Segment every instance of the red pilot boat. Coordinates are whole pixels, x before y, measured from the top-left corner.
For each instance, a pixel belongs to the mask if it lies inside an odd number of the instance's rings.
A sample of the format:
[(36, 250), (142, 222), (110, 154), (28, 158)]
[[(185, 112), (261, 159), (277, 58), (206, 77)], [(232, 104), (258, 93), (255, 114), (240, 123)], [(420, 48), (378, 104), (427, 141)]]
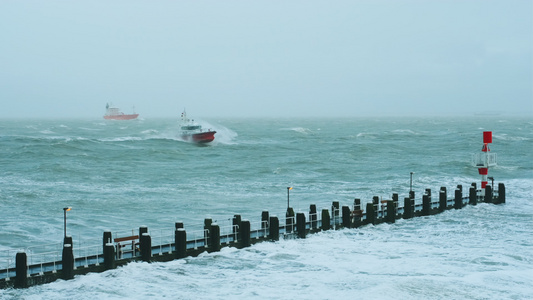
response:
[(140, 115), (135, 113), (132, 114), (126, 114), (122, 113), (118, 107), (111, 107), (108, 102), (106, 106), (106, 114), (104, 115), (104, 119), (113, 120), (128, 120), (135, 119)]
[(207, 130), (203, 130), (201, 125), (197, 124), (194, 120), (188, 119), (185, 110), (181, 115), (181, 121), (180, 128), (181, 130), (180, 135), (183, 140), (196, 143), (208, 143), (213, 141), (215, 137), (214, 136), (216, 132), (211, 130), (212, 129)]

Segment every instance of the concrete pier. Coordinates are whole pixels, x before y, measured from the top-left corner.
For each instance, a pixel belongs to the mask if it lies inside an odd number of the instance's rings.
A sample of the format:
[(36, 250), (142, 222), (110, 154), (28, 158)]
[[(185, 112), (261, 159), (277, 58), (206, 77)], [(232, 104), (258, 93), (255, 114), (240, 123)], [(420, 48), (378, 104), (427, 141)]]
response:
[[(203, 252), (218, 252), (224, 247), (232, 247), (245, 248), (262, 241), (277, 241), (281, 238), (306, 238), (308, 234), (333, 229), (352, 230), (366, 224), (378, 225), (382, 222), (393, 224), (398, 219), (409, 219), (421, 216), (430, 216), (453, 208), (460, 209), (466, 205), (479, 205), (479, 203), (502, 204), (506, 202), (506, 192), (504, 183), (498, 183), (498, 189), (494, 190), (492, 185), (488, 185), (483, 189), (478, 189), (474, 183), (469, 188), (467, 195), (463, 195), (462, 185), (457, 186), (452, 199), (447, 199), (447, 191), (445, 187), (440, 188), (438, 202), (433, 202), (430, 189), (426, 189), (421, 199), (415, 200), (413, 190), (404, 199), (402, 208), (398, 203), (399, 195), (394, 193), (391, 200), (381, 200), (376, 196), (366, 205), (366, 209), (362, 211), (360, 198), (354, 199), (352, 210), (347, 204), (341, 207), (339, 201), (332, 201), (331, 210), (324, 208), (319, 215), (314, 204), (310, 205), (308, 216), (301, 212), (295, 214), (292, 208), (288, 208), (284, 226), (280, 226), (278, 218), (267, 211), (262, 211), (259, 228), (252, 230), (250, 220), (242, 220), (240, 215), (234, 215), (231, 227), (228, 232), (221, 232), (221, 228), (210, 218), (204, 219), (204, 234), (191, 240), (187, 240), (187, 233), (183, 222), (174, 222), (174, 243), (152, 245), (152, 238), (146, 226), (139, 227), (139, 235), (112, 237), (110, 231), (103, 231), (101, 252), (84, 257), (75, 257), (72, 237), (67, 236), (63, 239), (60, 263), (52, 261), (29, 265), (26, 252), (18, 252), (15, 257), (16, 267), (0, 271), (0, 288), (21, 288), (51, 282), (58, 279), (71, 279), (76, 275), (86, 274), (90, 272), (101, 272), (112, 269), (132, 261), (166, 261), (198, 255)], [(131, 242), (131, 248), (121, 256), (120, 242)], [(173, 233), (170, 225), (169, 234)]]

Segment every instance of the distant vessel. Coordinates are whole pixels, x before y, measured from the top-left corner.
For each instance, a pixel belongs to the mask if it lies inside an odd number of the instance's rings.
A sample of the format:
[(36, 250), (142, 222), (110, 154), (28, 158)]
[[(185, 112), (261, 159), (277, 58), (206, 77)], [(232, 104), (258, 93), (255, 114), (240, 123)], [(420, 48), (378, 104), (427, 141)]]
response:
[(181, 115), (181, 119), (180, 128), (181, 130), (180, 135), (183, 140), (192, 142), (197, 143), (208, 143), (213, 141), (215, 137), (214, 136), (216, 132), (210, 129), (206, 131), (203, 130), (201, 125), (196, 123), (192, 120), (188, 119), (185, 109)]
[(140, 115), (135, 113), (132, 114), (126, 114), (122, 113), (118, 107), (111, 107), (107, 102), (106, 109), (106, 114), (104, 115), (104, 119), (113, 120), (128, 120), (135, 119)]

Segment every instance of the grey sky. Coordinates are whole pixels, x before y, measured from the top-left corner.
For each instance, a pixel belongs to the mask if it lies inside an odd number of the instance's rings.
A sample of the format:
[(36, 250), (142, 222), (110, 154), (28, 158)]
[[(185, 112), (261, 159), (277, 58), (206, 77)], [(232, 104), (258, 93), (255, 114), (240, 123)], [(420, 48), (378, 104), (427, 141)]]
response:
[(130, 113), (133, 105), (142, 117), (177, 117), (184, 107), (194, 117), (281, 117), (393, 115), (462, 115), (499, 111), (505, 114), (533, 115), (533, 1), (448, 0), (436, 1), (361, 0), (339, 1), (142, 1), (136, 0), (104, 1), (46, 1), (0, 0), (0, 118), (17, 117), (102, 117), (107, 101)]

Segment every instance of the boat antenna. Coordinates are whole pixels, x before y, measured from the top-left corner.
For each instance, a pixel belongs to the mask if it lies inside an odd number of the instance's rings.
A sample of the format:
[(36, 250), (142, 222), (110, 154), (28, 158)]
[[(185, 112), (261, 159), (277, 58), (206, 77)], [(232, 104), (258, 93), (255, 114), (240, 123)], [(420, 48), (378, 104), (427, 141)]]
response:
[(189, 120), (187, 119), (186, 112), (185, 107), (181, 115), (182, 122), (188, 122)]

